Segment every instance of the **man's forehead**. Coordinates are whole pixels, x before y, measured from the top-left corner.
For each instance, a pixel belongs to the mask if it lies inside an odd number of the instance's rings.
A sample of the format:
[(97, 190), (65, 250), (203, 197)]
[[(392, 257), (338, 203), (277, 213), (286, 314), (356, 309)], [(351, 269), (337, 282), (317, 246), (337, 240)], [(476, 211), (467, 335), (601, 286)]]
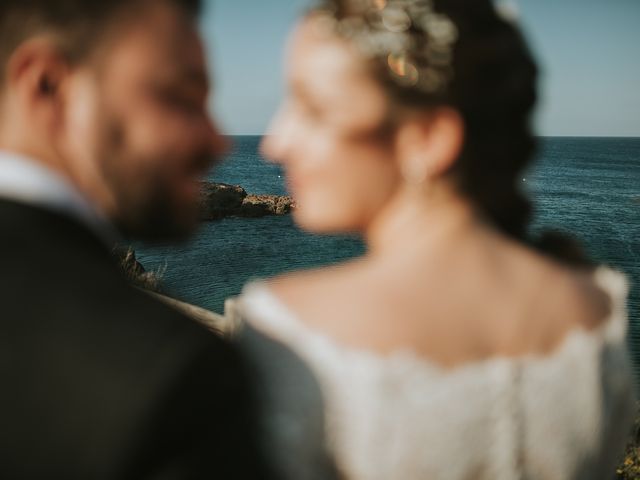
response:
[(157, 77), (170, 76), (180, 76), (181, 80), (204, 85), (209, 84), (205, 58), (204, 45), (194, 22), (177, 9), (164, 2), (160, 2), (149, 8), (143, 18), (132, 20), (113, 33), (114, 37), (110, 42), (112, 46), (107, 53), (111, 66), (122, 71), (129, 70), (155, 69)]
[(172, 55), (186, 63), (194, 63), (201, 62), (204, 47), (196, 26), (195, 22), (179, 9), (165, 2), (158, 2), (149, 7), (144, 17), (138, 20), (133, 19), (131, 41), (145, 41), (158, 47), (158, 51), (166, 55)]

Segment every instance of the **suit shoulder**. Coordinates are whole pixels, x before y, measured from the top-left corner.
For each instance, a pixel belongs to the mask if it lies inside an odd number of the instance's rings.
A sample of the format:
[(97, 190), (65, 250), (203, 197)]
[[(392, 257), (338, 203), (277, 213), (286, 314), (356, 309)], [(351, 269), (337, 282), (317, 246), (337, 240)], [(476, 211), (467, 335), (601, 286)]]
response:
[(143, 332), (148, 341), (159, 342), (161, 346), (166, 341), (170, 342), (175, 348), (180, 349), (183, 345), (189, 352), (200, 347), (207, 348), (212, 348), (228, 354), (232, 348), (229, 342), (207, 328), (199, 322), (158, 299), (153, 297), (148, 293), (129, 286), (120, 298), (117, 308), (120, 312), (113, 315), (122, 329), (135, 337)]

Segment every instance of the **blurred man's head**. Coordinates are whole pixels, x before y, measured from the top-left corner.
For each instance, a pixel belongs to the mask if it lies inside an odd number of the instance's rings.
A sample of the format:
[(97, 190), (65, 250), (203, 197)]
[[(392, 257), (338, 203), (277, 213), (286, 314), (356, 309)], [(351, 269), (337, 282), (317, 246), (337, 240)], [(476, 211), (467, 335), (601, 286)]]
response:
[(31, 156), (66, 175), (76, 186), (126, 233), (152, 238), (174, 237), (189, 233), (196, 224), (200, 178), (223, 147), (223, 142), (207, 113), (208, 82), (202, 45), (197, 32), (196, 19), (200, 5), (199, 0), (3, 0), (0, 4), (0, 148)]

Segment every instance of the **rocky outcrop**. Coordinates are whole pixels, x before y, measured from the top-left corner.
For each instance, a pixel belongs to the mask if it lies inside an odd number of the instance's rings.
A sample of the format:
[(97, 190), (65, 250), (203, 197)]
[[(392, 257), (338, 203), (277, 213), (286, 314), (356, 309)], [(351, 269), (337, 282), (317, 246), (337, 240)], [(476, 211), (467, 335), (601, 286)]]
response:
[(215, 220), (237, 215), (242, 208), (243, 203), (248, 194), (242, 187), (215, 183), (202, 183), (201, 190), (201, 201), (200, 216), (202, 220)]
[(260, 217), (270, 215), (286, 215), (291, 213), (294, 205), (292, 199), (287, 196), (259, 195), (247, 195), (243, 202), (242, 209), (245, 216), (252, 217)]
[(295, 206), (292, 197), (272, 195), (250, 195), (242, 187), (218, 183), (203, 182), (201, 190), (202, 194), (201, 201), (201, 212), (200, 216), (202, 220), (217, 220), (229, 217), (258, 218), (266, 216), (281, 215), (289, 214)]

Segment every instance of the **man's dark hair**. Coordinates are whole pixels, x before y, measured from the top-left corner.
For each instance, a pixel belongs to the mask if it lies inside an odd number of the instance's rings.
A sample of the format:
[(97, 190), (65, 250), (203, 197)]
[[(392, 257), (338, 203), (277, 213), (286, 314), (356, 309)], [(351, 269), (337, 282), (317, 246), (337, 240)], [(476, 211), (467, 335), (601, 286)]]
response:
[[(88, 56), (99, 42), (103, 33), (113, 20), (120, 15), (136, 15), (146, 7), (158, 2), (158, 0), (0, 0), (0, 86), (3, 82), (7, 62), (17, 47), (25, 41), (34, 36), (48, 34), (54, 35), (62, 52), (72, 64), (79, 62)], [(195, 19), (200, 13), (202, 6), (202, 0), (162, 0), (169, 4), (176, 6)]]

